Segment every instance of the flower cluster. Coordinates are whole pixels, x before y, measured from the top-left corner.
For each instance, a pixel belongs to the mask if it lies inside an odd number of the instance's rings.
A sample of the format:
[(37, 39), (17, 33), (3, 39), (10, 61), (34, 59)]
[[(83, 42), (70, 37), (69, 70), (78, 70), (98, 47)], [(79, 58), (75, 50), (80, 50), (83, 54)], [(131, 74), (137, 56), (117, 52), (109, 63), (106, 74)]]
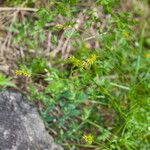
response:
[(69, 58), (69, 62), (73, 64), (74, 66), (79, 67), (83, 69), (84, 67), (86, 69), (88, 66), (93, 64), (96, 60), (96, 55), (94, 54), (92, 55), (90, 56), (92, 57), (90, 57), (85, 60), (83, 60), (83, 61), (78, 59), (73, 56)]
[(94, 137), (90, 134), (86, 135), (85, 134), (82, 138), (86, 143), (91, 144), (93, 143), (94, 139)]
[(31, 73), (28, 72), (23, 70), (16, 70), (15, 73), (17, 76), (24, 76), (31, 77)]
[(73, 56), (68, 59), (70, 63), (71, 63), (75, 66), (79, 67), (81, 65), (81, 61), (76, 58)]
[(66, 26), (66, 25), (61, 24), (57, 24), (56, 23), (55, 28), (60, 29), (64, 29), (71, 28), (71, 25)]
[(92, 56), (86, 60), (87, 64), (89, 65), (93, 64), (96, 60), (96, 55), (92, 54), (94, 55), (90, 55)]

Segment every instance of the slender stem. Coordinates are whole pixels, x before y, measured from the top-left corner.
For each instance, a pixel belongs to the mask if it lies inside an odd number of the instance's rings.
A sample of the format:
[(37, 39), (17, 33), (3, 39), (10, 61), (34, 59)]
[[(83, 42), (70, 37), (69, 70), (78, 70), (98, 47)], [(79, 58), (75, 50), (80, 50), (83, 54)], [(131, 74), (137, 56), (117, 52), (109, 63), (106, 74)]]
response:
[(136, 68), (135, 73), (135, 80), (137, 80), (138, 75), (140, 67), (141, 59), (141, 55), (143, 48), (143, 39), (145, 32), (145, 24), (144, 24), (141, 34), (140, 39), (140, 43), (139, 54), (137, 60)]
[(89, 120), (86, 120), (86, 121), (97, 128), (102, 132), (105, 130), (104, 128), (93, 122)]
[(126, 86), (121, 85), (111, 82), (110, 83), (111, 85), (121, 88), (121, 89), (130, 90), (130, 88)]

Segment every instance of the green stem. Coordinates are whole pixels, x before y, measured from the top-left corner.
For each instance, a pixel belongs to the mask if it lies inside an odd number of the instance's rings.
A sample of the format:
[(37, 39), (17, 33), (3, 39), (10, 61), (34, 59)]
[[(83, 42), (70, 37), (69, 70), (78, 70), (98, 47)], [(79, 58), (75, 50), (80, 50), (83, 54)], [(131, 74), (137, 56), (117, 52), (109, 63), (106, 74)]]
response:
[(135, 80), (137, 80), (138, 75), (140, 67), (141, 60), (141, 56), (143, 48), (143, 39), (145, 31), (145, 24), (144, 24), (141, 34), (140, 39), (140, 43), (139, 54), (137, 60), (136, 68), (135, 75)]

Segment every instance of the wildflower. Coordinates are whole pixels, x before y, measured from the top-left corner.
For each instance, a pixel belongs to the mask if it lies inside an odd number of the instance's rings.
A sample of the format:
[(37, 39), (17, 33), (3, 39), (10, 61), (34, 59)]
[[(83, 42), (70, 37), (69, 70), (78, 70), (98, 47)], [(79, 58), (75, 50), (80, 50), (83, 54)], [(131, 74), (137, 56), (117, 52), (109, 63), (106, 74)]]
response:
[(15, 73), (17, 76), (20, 75), (22, 75), (22, 71), (20, 70), (16, 70)]
[(69, 58), (69, 62), (73, 64), (75, 66), (79, 67), (81, 64), (80, 60), (79, 60), (73, 56)]
[(66, 26), (64, 26), (64, 29), (69, 29), (73, 27), (70, 25)]
[(94, 53), (91, 57), (86, 60), (89, 65), (93, 64), (94, 62), (95, 60), (96, 62), (96, 55)]
[(88, 66), (94, 63), (95, 60), (96, 62), (96, 55), (91, 55), (91, 57), (84, 61), (83, 59), (83, 61), (78, 59), (73, 56), (68, 59), (70, 63), (72, 63), (74, 66), (79, 67), (82, 69), (85, 68), (83, 69), (87, 69)]
[(146, 58), (150, 58), (150, 53), (149, 53), (145, 55)]
[(27, 72), (23, 72), (23, 75), (29, 77), (32, 75)]
[(93, 60), (94, 61), (96, 61), (96, 55), (94, 53), (91, 57)]
[(126, 39), (127, 38), (129, 37), (129, 33), (128, 32), (124, 32), (123, 35)]
[(71, 56), (68, 60), (71, 62), (73, 62), (76, 58), (73, 56)]
[(55, 27), (61, 29), (63, 29), (65, 27), (61, 24), (56, 24)]
[(15, 73), (17, 76), (22, 76), (20, 75), (30, 77), (32, 75), (28, 72), (23, 70), (16, 70)]
[(86, 143), (91, 144), (93, 143), (94, 139), (94, 137), (90, 134), (86, 135), (85, 135), (82, 137)]
[(88, 67), (88, 63), (86, 61), (82, 61), (81, 67), (86, 69)]

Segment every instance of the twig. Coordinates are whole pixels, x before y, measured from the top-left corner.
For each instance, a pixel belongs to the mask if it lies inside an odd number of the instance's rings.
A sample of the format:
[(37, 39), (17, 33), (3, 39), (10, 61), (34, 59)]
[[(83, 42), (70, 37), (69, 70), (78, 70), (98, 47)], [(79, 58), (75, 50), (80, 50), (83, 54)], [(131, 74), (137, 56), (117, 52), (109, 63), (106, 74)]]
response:
[(48, 34), (47, 40), (47, 44), (46, 53), (48, 53), (48, 56), (51, 49), (52, 45), (51, 47), (52, 42), (51, 44), (51, 38), (52, 36), (50, 31)]
[(55, 50), (54, 51), (54, 57), (55, 57), (57, 53), (61, 50), (62, 45), (64, 41), (64, 33), (63, 33), (60, 38), (57, 46)]
[(48, 131), (53, 133), (54, 135), (58, 135), (56, 131), (51, 128), (48, 128)]
[(18, 7), (19, 8), (15, 7), (0, 7), (0, 11), (16, 11), (14, 10), (21, 11), (28, 11), (35, 12), (39, 10), (35, 8), (30, 8)]
[(73, 28), (70, 35), (66, 40), (64, 43), (63, 47), (62, 48), (62, 58), (65, 54), (65, 51), (70, 40), (75, 31), (75, 29)]
[(67, 47), (66, 52), (64, 58), (65, 59), (67, 59), (69, 56), (71, 49), (71, 47), (70, 42)]
[(86, 41), (96, 38), (96, 36), (90, 36), (92, 37), (85, 38), (84, 41)]

